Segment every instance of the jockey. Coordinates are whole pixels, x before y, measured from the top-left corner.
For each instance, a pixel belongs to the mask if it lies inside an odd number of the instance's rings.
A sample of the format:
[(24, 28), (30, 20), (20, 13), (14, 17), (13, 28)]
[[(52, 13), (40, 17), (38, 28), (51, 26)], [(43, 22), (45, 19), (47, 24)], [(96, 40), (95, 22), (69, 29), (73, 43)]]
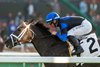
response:
[(61, 41), (66, 42), (68, 39), (73, 46), (74, 46), (75, 52), (72, 53), (72, 55), (76, 55), (84, 52), (84, 50), (80, 45), (78, 39), (77, 40), (76, 36), (80, 36), (88, 34), (92, 31), (92, 26), (90, 22), (86, 19), (82, 17), (78, 16), (71, 16), (61, 17), (55, 12), (50, 12), (46, 17), (46, 23), (47, 23), (51, 26), (55, 28), (59, 28), (60, 30), (60, 34), (59, 32), (54, 30), (52, 31), (49, 30), (49, 31), (52, 35), (56, 35)]

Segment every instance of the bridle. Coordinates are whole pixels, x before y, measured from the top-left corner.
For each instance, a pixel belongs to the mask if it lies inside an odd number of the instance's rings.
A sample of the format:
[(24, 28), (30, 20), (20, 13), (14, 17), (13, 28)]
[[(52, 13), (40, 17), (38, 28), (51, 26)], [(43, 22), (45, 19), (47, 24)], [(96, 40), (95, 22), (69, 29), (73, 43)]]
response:
[[(30, 25), (33, 23), (27, 24), (24, 22), (23, 22), (25, 27), (20, 33), (19, 35), (15, 35), (13, 32), (10, 36), (12, 42), (12, 46), (14, 46), (14, 44), (21, 40), (21, 39), (25, 34), (27, 31), (28, 30), (32, 32), (32, 40), (31, 38), (29, 42), (31, 42), (34, 37), (35, 34), (33, 30), (30, 29)], [(14, 37), (16, 40), (17, 41), (14, 41)], [(21, 44), (21, 42), (18, 43)]]

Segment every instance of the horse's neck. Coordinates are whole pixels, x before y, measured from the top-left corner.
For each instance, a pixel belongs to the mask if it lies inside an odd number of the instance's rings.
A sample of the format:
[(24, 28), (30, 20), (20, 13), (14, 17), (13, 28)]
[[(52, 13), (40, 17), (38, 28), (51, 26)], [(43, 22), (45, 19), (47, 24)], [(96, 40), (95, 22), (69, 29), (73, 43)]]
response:
[(40, 24), (36, 24), (36, 25), (32, 27), (34, 27), (33, 30), (35, 32), (36, 36), (34, 37), (37, 37), (33, 39), (32, 42), (34, 45), (36, 49), (40, 54), (40, 55), (45, 56), (69, 56), (67, 55), (68, 53), (68, 49), (66, 48), (68, 48), (66, 44), (66, 43), (63, 42), (58, 39), (57, 37), (51, 36), (43, 38), (39, 38), (41, 37), (39, 35), (43, 36), (50, 35), (50, 34), (45, 27)]
[[(32, 42), (34, 45), (36, 49), (39, 53), (39, 54), (43, 56), (44, 55), (46, 54), (44, 54), (46, 50), (47, 50), (49, 46), (49, 41), (51, 41), (47, 39), (49, 38), (40, 38), (42, 37), (49, 34), (46, 34), (50, 32), (47, 32), (47, 30), (44, 26), (40, 24), (35, 24), (37, 25), (33, 26), (32, 30), (34, 31), (35, 35), (35, 37), (32, 41)], [(47, 44), (48, 42), (48, 46)]]

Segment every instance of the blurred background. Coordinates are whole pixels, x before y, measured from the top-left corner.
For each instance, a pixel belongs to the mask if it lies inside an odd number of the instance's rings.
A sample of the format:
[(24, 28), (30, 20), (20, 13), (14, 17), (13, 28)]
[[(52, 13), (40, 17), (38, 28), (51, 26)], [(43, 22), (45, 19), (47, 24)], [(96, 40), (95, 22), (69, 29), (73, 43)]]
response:
[[(82, 16), (88, 19), (92, 24), (96, 31), (96, 33), (99, 40), (100, 38), (100, 0), (0, 0), (0, 52), (29, 52), (37, 52), (34, 48), (32, 44), (30, 44), (30, 43), (19, 46), (14, 47), (13, 49), (9, 49), (4, 46), (4, 44), (2, 44), (8, 37), (12, 32), (16, 30), (17, 26), (19, 25), (21, 20), (24, 20), (32, 18), (32, 19), (36, 19), (36, 20), (38, 19), (42, 21), (43, 22), (45, 22), (45, 17), (49, 12), (54, 11), (58, 13), (61, 17), (66, 16)], [(34, 66), (31, 64), (27, 64), (29, 65), (25, 66), (25, 64), (22, 64), (22, 66), (19, 66), (21, 65), (19, 64), (15, 64), (11, 66), (11, 64), (0, 64), (1, 67), (20, 67), (24, 66), (22, 67), (45, 67), (40, 64), (34, 64)], [(5, 65), (7, 66), (4, 66)]]
[[(20, 24), (20, 20), (25, 20), (30, 18), (39, 19), (44, 22), (45, 22), (45, 17), (49, 12), (54, 11), (58, 13), (61, 17), (64, 16), (82, 16), (88, 19), (92, 24), (96, 30), (96, 34), (97, 34), (99, 40), (100, 34), (100, 25), (99, 27), (100, 23), (100, 0), (0, 0), (0, 37), (1, 41), (6, 40), (9, 35), (14, 31), (15, 31), (17, 26)], [(27, 49), (27, 47), (25, 48), (26, 52), (31, 52), (35, 51), (31, 45), (29, 45)], [(19, 51), (21, 50), (23, 53), (24, 49), (20, 49), (22, 47), (18, 46), (20, 47), (16, 49), (14, 47), (13, 51)], [(8, 51), (9, 49), (5, 48), (4, 52), (5, 51)], [(10, 51), (12, 51), (11, 49)]]

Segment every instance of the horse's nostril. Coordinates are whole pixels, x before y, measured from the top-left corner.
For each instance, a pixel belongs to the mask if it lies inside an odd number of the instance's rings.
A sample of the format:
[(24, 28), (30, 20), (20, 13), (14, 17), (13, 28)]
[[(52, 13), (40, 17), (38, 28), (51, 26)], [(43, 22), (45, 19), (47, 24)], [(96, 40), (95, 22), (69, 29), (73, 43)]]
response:
[(12, 49), (13, 46), (12, 46), (8, 44), (6, 44), (6, 47), (10, 49)]
[(29, 39), (32, 39), (32, 37), (29, 37)]

